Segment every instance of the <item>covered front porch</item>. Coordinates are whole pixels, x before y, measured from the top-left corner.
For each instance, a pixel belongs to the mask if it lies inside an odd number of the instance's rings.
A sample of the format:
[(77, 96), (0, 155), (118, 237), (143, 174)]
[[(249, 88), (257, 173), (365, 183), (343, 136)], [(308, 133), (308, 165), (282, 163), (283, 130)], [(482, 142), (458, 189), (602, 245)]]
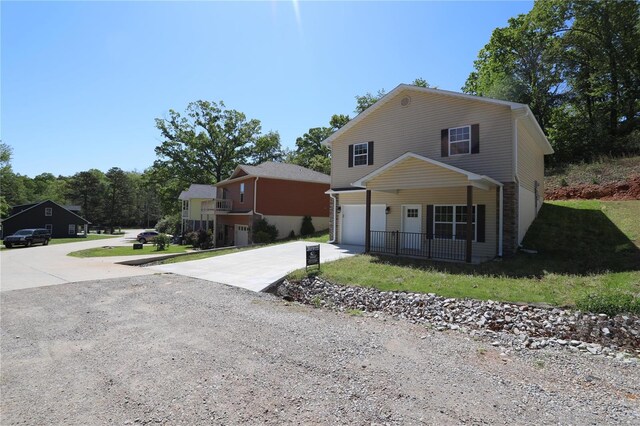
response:
[[(493, 179), (479, 175), (411, 153), (407, 153), (354, 183), (353, 186), (361, 189), (336, 193), (339, 201), (337, 223), (341, 243), (349, 244), (358, 226), (362, 226), (364, 252), (432, 259), (470, 262), (483, 262), (501, 254), (501, 184)], [(354, 214), (357, 209), (360, 213)]]

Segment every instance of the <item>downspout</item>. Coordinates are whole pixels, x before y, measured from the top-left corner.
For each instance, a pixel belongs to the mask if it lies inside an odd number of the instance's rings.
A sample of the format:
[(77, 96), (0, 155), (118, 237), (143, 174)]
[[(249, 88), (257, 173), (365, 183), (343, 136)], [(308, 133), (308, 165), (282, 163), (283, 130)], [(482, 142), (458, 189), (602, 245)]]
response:
[(499, 229), (498, 252), (498, 256), (501, 257), (503, 256), (503, 186), (504, 185), (500, 184), (499, 191)]
[(333, 238), (327, 243), (332, 244), (336, 242), (337, 233), (336, 230), (337, 230), (336, 225), (336, 218), (337, 204), (337, 200), (334, 194), (329, 194), (330, 197), (333, 201)]
[(263, 217), (264, 219), (264, 215), (256, 210), (257, 206), (256, 201), (257, 203), (257, 183), (259, 179), (259, 177), (256, 177), (254, 183), (254, 193), (253, 208), (254, 214), (260, 215), (262, 219)]

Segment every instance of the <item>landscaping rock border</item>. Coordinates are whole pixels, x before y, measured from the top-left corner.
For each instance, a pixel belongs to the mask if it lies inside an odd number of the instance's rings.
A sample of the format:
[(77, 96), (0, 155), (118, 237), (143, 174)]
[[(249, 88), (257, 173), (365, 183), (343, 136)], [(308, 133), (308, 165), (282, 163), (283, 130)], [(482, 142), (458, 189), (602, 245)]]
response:
[(475, 336), (482, 336), (493, 339), (493, 346), (511, 346), (514, 350), (531, 349), (540, 349), (548, 346), (565, 347), (573, 351), (618, 358), (630, 362), (637, 362), (640, 358), (640, 318), (636, 315), (619, 315), (612, 317), (605, 314), (594, 314), (557, 308), (543, 308), (520, 304), (464, 299), (445, 298), (431, 293), (386, 292), (375, 289), (337, 285), (317, 277), (305, 278), (298, 282), (284, 280), (274, 290), (275, 294), (286, 299), (320, 307), (327, 307), (341, 311), (356, 310), (371, 313), (375, 317), (382, 314), (416, 323), (428, 324), (440, 331), (451, 329), (463, 331)]

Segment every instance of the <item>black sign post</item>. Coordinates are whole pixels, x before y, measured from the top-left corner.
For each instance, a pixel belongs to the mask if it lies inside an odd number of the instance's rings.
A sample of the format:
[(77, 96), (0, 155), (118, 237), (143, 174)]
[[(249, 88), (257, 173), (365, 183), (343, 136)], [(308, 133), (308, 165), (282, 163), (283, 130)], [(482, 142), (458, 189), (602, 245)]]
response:
[(308, 270), (308, 267), (314, 265), (318, 265), (318, 270), (320, 270), (320, 245), (315, 245), (311, 246), (306, 246), (306, 270)]

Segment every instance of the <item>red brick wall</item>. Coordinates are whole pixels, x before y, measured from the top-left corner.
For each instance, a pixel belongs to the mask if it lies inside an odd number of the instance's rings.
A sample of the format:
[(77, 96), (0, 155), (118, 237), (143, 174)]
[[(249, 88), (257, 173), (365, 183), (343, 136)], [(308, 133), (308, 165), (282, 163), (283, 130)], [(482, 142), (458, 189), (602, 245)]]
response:
[(257, 212), (268, 215), (308, 216), (323, 217), (328, 217), (329, 213), (330, 197), (325, 193), (329, 188), (329, 184), (325, 184), (260, 178), (257, 184)]
[[(255, 178), (249, 178), (239, 182), (235, 182), (219, 187), (222, 188), (227, 189), (227, 199), (232, 199), (232, 207), (233, 211), (247, 211), (253, 209), (253, 202), (254, 182)], [(243, 182), (245, 186), (244, 199), (243, 203), (240, 202), (240, 187)]]

